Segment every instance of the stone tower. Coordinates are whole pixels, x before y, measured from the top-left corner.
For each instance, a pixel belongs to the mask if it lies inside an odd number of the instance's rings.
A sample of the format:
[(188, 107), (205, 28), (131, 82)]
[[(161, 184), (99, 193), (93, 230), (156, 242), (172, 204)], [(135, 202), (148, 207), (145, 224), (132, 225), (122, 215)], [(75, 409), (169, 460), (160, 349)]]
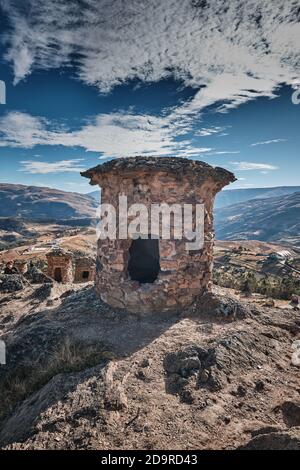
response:
[(58, 282), (65, 283), (73, 283), (73, 258), (72, 254), (60, 248), (55, 248), (49, 252), (46, 256), (48, 265), (47, 275), (53, 279)]
[[(212, 273), (214, 236), (213, 225), (213, 206), (216, 193), (229, 183), (235, 181), (234, 175), (225, 169), (212, 167), (206, 163), (181, 158), (159, 157), (134, 157), (112, 160), (82, 173), (82, 176), (89, 178), (92, 185), (99, 185), (101, 189), (101, 204), (111, 203), (117, 209), (120, 195), (127, 195), (128, 206), (135, 204), (144, 204), (151, 213), (152, 204), (194, 204), (204, 204), (204, 243), (201, 249), (190, 251), (186, 249), (186, 239), (163, 239), (161, 234), (152, 234), (150, 227), (144, 238), (136, 239), (98, 240), (95, 284), (98, 293), (102, 300), (114, 307), (126, 309), (133, 312), (143, 312), (176, 311), (192, 303), (194, 299), (210, 287)], [(175, 229), (170, 218), (171, 231)], [(116, 219), (118, 231), (118, 215)]]
[(86, 256), (83, 254), (75, 257), (75, 267), (74, 282), (77, 283), (81, 283), (93, 281), (95, 277), (95, 261), (93, 258)]

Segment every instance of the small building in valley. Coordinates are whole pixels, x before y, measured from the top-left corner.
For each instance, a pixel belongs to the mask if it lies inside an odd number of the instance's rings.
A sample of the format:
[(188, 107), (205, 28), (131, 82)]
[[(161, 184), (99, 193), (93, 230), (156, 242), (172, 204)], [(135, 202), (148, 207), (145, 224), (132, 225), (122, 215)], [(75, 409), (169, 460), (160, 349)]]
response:
[(74, 278), (73, 271), (73, 254), (61, 248), (54, 248), (46, 255), (48, 267), (47, 268), (47, 275), (53, 279), (57, 282), (64, 283), (72, 283)]
[(74, 277), (74, 282), (77, 283), (81, 283), (93, 281), (95, 277), (95, 261), (93, 258), (86, 256), (77, 256), (76, 258), (75, 256)]
[(60, 247), (56, 247), (46, 254), (48, 267), (47, 268), (47, 275), (51, 278), (60, 283), (81, 283), (93, 281), (95, 276), (95, 260), (91, 257), (82, 253), (75, 253), (65, 250)]

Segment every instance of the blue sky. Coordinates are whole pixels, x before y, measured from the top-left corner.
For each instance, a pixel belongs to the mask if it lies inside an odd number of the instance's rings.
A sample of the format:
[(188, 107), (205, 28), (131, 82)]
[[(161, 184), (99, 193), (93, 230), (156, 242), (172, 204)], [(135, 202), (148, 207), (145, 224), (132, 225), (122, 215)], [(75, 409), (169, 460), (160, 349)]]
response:
[[(110, 159), (136, 155), (174, 155), (201, 160), (234, 171), (238, 179), (230, 188), (243, 188), (300, 184), (299, 141), (300, 105), (293, 104), (292, 97), (299, 72), (299, 20), (291, 2), (278, 2), (281, 18), (275, 8), (262, 10), (260, 1), (250, 17), (245, 2), (233, 2), (229, 11), (223, 11), (220, 24), (215, 20), (225, 2), (217, 1), (213, 7), (206, 2), (183, 1), (181, 6), (172, 0), (165, 0), (163, 6), (156, 0), (149, 1), (143, 10), (136, 0), (129, 1), (124, 12), (124, 2), (115, 1), (111, 13), (106, 1), (87, 0), (85, 10), (80, 9), (80, 2), (73, 2), (73, 9), (57, 0), (41, 4), (35, 0), (26, 0), (21, 8), (20, 3), (13, 0), (0, 0), (3, 9), (0, 54), (0, 79), (6, 82), (7, 96), (6, 104), (0, 105), (0, 157), (2, 162), (0, 182), (43, 185), (71, 191), (88, 192), (92, 190), (78, 172)], [(209, 34), (209, 45), (204, 44)], [(209, 26), (205, 36), (202, 30)]]

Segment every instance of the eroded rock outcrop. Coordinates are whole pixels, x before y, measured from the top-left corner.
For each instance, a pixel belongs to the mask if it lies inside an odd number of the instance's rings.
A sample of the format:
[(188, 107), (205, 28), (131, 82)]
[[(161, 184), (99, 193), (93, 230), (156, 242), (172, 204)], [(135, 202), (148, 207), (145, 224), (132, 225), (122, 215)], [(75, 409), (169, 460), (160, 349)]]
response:
[(2, 274), (0, 277), (0, 292), (4, 292), (9, 293), (19, 291), (23, 289), (25, 285), (25, 281), (22, 275), (16, 274), (12, 274), (8, 275)]

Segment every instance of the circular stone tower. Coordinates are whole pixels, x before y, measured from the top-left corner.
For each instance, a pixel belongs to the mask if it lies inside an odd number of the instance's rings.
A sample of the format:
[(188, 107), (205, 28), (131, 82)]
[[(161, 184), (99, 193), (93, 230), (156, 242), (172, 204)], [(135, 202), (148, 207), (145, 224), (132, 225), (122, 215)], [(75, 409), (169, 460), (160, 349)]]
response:
[[(97, 292), (102, 300), (114, 307), (126, 309), (133, 312), (151, 312), (176, 311), (192, 303), (195, 298), (210, 288), (212, 272), (214, 235), (213, 226), (213, 206), (216, 193), (229, 183), (235, 181), (234, 175), (225, 169), (212, 167), (206, 163), (181, 158), (159, 157), (134, 157), (112, 160), (80, 174), (90, 179), (90, 184), (101, 186), (101, 204), (110, 204), (116, 208), (116, 239), (98, 239), (95, 283)], [(168, 205), (169, 209), (172, 205), (190, 206), (202, 205), (203, 215), (203, 242), (200, 249), (190, 249), (187, 238), (178, 239), (172, 236), (168, 240), (161, 234), (162, 218), (159, 224), (159, 231), (153, 232), (151, 223), (143, 231), (143, 237), (136, 239), (118, 237), (119, 229), (119, 196), (127, 196), (127, 204), (128, 208), (134, 204), (143, 204), (151, 214), (153, 205)], [(175, 216), (169, 217), (171, 234), (176, 230)], [(128, 224), (134, 218), (129, 213)], [(193, 217), (193, 228), (196, 222)]]

